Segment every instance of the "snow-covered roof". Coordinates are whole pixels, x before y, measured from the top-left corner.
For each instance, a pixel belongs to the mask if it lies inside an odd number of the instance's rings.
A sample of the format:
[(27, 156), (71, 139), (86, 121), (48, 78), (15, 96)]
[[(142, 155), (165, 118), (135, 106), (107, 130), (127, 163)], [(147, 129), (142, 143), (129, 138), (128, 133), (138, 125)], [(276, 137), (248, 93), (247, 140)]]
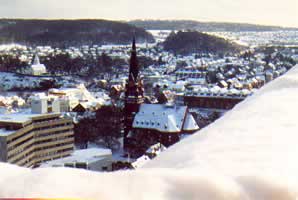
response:
[(0, 114), (0, 122), (15, 123), (24, 123), (30, 120), (35, 117), (37, 117), (49, 115), (56, 115), (59, 113), (55, 113), (39, 114), (27, 113), (27, 110), (26, 113), (18, 112), (20, 113), (4, 114)]
[(186, 131), (191, 131), (198, 130), (199, 128), (199, 127), (196, 122), (192, 115), (189, 113), (187, 113), (183, 127), (183, 130)]
[(149, 161), (151, 160), (149, 156), (145, 155), (142, 156), (136, 160), (136, 161), (132, 163), (132, 165), (135, 169), (138, 168), (142, 167), (143, 166)]
[(86, 88), (82, 83), (75, 88), (66, 88), (54, 89), (56, 88), (49, 89), (49, 94), (56, 95), (61, 96), (59, 95), (64, 95), (70, 99), (74, 100), (83, 101), (87, 101), (91, 103), (89, 104), (104, 104), (105, 100), (102, 98), (98, 98), (96, 99)]
[(42, 164), (41, 167), (45, 167), (57, 165), (62, 165), (65, 163), (75, 163), (77, 162), (92, 163), (112, 156), (112, 153), (110, 149), (96, 148), (89, 148), (87, 149), (75, 150), (71, 155), (63, 158), (53, 160)]
[(160, 104), (142, 104), (139, 111), (136, 115), (133, 122), (133, 127), (136, 128), (154, 129), (163, 132), (179, 132), (181, 131), (185, 116), (186, 116), (187, 108), (186, 106), (171, 106)]
[(39, 65), (40, 63), (40, 62), (39, 58), (37, 54), (35, 54), (34, 59), (32, 65)]
[(28, 121), (29, 119), (30, 121), (32, 117), (37, 116), (39, 115), (31, 114), (15, 113), (11, 114), (1, 114), (0, 117), (0, 122), (9, 122), (20, 123), (24, 123)]
[(167, 149), (163, 144), (159, 143), (155, 144), (149, 147), (146, 151), (147, 154), (156, 154), (156, 155), (161, 153), (163, 151)]

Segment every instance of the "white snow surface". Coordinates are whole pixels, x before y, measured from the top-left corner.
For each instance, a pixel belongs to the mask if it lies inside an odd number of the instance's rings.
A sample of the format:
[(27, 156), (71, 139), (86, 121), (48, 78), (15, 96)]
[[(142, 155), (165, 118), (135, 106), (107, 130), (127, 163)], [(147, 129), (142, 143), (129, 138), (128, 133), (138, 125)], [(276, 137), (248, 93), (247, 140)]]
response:
[(42, 197), (53, 198), (72, 197), (88, 199), (96, 199), (123, 200), (134, 199), (197, 200), (215, 200), (219, 199), (234, 200), (248, 200), (252, 199), (261, 200), (294, 200), (298, 198), (298, 154), (297, 135), (298, 125), (297, 121), (298, 101), (298, 65), (285, 75), (271, 82), (241, 103), (214, 123), (192, 136), (188, 137), (179, 143), (169, 148), (154, 160), (147, 163), (143, 168), (132, 171), (121, 171), (113, 173), (103, 173), (91, 172), (77, 169), (55, 168), (41, 168), (33, 170), (29, 170), (0, 163), (0, 197)]
[(182, 128), (183, 122), (187, 108), (186, 106), (173, 107), (160, 104), (142, 104), (138, 113), (137, 113), (133, 122), (133, 127), (138, 128), (145, 128), (154, 129), (158, 130), (162, 132), (180, 132)]
[(98, 161), (104, 159), (108, 156), (112, 156), (112, 152), (110, 149), (96, 148), (89, 148), (87, 149), (82, 149), (76, 150), (69, 156), (63, 158), (51, 160), (42, 164), (41, 163), (41, 167), (49, 167), (55, 165), (62, 165), (66, 163), (70, 163), (81, 162), (90, 163)]

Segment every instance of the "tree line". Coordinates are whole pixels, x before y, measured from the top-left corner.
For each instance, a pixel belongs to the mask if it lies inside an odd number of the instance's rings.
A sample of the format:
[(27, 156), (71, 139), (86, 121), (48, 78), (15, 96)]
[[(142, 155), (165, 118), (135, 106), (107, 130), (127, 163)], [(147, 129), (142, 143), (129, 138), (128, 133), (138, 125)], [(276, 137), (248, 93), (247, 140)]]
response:
[(120, 147), (120, 143), (118, 141), (119, 138), (122, 137), (123, 124), (124, 116), (123, 109), (119, 107), (111, 106), (103, 106), (97, 110), (94, 118), (82, 118), (79, 122), (75, 124), (74, 130), (75, 134), (75, 141), (78, 146), (82, 146), (83, 148), (87, 147), (88, 142), (93, 142), (104, 145), (108, 148), (114, 149), (118, 149)]
[(178, 54), (186, 55), (194, 53), (224, 53), (239, 52), (243, 47), (222, 38), (203, 33), (189, 30), (190, 31), (178, 31), (177, 33), (173, 32), (167, 37), (163, 44), (165, 50)]
[(17, 43), (34, 46), (39, 45), (43, 46), (48, 45), (58, 47), (89, 45), (98, 44), (96, 45), (107, 44), (129, 44), (134, 34), (139, 42), (144, 42), (146, 41), (150, 43), (154, 42), (154, 37), (142, 28), (135, 27), (135, 26), (120, 22), (104, 20), (39, 20), (5, 19), (0, 19), (0, 44)]

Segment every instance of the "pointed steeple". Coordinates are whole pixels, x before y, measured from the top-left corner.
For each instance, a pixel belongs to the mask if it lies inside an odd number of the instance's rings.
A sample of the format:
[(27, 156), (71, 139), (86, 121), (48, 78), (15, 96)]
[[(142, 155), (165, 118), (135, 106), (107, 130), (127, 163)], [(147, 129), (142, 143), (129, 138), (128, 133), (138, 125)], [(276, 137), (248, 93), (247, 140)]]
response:
[(127, 137), (129, 133), (132, 128), (132, 126), (135, 115), (139, 110), (140, 105), (144, 102), (144, 93), (143, 82), (139, 74), (139, 68), (138, 64), (136, 46), (136, 42), (135, 37), (133, 37), (131, 55), (130, 59), (129, 74), (128, 80), (126, 84), (125, 97), (124, 102), (125, 100), (124, 111), (124, 144), (125, 148), (126, 148), (129, 142), (127, 141)]
[(138, 74), (139, 74), (139, 70), (137, 57), (136, 46), (136, 42), (135, 37), (133, 37), (132, 48), (130, 60), (129, 76), (129, 80), (137, 80)]
[(35, 53), (34, 58), (32, 62), (32, 65), (39, 65), (40, 63), (40, 61), (37, 53), (36, 55)]
[(136, 43), (135, 36), (133, 36), (132, 49), (132, 51), (136, 51)]

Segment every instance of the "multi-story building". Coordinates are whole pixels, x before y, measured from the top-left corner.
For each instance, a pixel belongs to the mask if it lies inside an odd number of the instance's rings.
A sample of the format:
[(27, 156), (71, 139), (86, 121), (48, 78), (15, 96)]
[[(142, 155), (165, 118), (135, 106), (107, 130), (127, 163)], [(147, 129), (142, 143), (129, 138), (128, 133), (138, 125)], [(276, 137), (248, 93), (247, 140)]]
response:
[(73, 124), (71, 119), (62, 118), (59, 113), (39, 114), (19, 114), (3, 115), (0, 116), (0, 161), (27, 167), (36, 167), (42, 162), (64, 157), (68, 156), (74, 151), (74, 141)]

